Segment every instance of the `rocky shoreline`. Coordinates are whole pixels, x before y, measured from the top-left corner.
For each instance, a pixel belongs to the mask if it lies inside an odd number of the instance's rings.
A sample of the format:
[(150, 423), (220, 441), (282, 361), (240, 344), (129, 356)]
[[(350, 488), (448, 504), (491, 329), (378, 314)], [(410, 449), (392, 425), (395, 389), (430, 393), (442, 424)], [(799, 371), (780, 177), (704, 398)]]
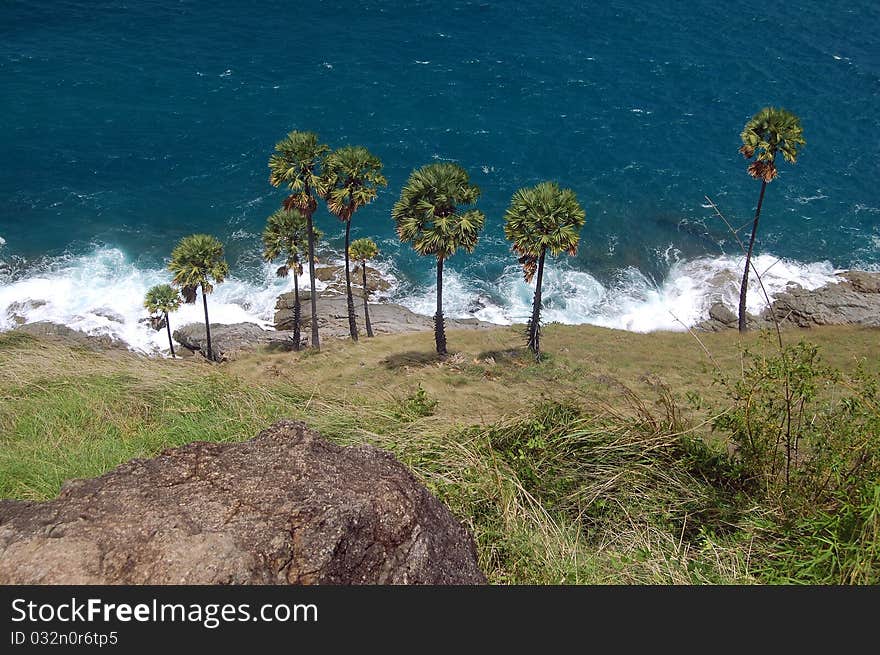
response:
[[(837, 276), (839, 280), (810, 291), (794, 283), (784, 292), (777, 294), (772, 305), (757, 316), (748, 314), (750, 329), (771, 329), (777, 320), (782, 328), (805, 328), (830, 325), (853, 325), (865, 327), (880, 327), (880, 272), (844, 271)], [(211, 324), (213, 347), (221, 359), (231, 359), (245, 352), (261, 348), (272, 350), (294, 350), (292, 331), (293, 292), (280, 295), (275, 303), (274, 329), (265, 329), (253, 323)], [(349, 338), (343, 267), (323, 267), (318, 277), (325, 285), (319, 296), (317, 320), (323, 339)], [(369, 303), (372, 328), (376, 335), (429, 331), (433, 330), (433, 317), (417, 314), (402, 305), (382, 301)], [(99, 350), (128, 348), (125, 343), (105, 335), (90, 335), (56, 323), (42, 321), (18, 325), (16, 330), (37, 336), (61, 339), (81, 346)], [(207, 349), (203, 323), (193, 323), (176, 328), (172, 336), (181, 346), (179, 354), (184, 356), (202, 353)], [(717, 301), (709, 309), (707, 318), (693, 328), (702, 331), (722, 331), (737, 328), (736, 311)], [(309, 291), (300, 292), (302, 311), (301, 346), (306, 346), (312, 318)], [(500, 326), (473, 318), (465, 319), (447, 319), (447, 329), (492, 329)], [(368, 290), (379, 299), (390, 288), (379, 272), (368, 267)], [(362, 286), (353, 285), (358, 328), (365, 339)], [(361, 279), (357, 266), (352, 273), (353, 281)], [(750, 293), (761, 293), (756, 288)]]
[[(772, 304), (757, 316), (748, 313), (748, 324), (751, 329), (771, 329), (777, 321), (784, 328), (806, 328), (830, 325), (853, 325), (865, 327), (880, 327), (880, 273), (860, 271), (845, 271), (838, 274), (840, 281), (811, 290), (792, 284), (785, 292), (777, 294)], [(720, 331), (737, 328), (737, 315), (735, 310), (719, 302), (710, 306), (708, 319), (698, 324), (695, 328), (706, 331)], [(752, 289), (750, 293), (760, 293), (759, 289)]]

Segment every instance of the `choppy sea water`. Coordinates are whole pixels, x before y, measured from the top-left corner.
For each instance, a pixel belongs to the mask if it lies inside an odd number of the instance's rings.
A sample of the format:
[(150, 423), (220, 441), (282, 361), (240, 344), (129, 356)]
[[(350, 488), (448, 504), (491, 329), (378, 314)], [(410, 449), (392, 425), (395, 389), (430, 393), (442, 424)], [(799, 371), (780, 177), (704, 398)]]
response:
[[(705, 199), (709, 195), (736, 227), (749, 222), (759, 190), (737, 152), (740, 129), (753, 112), (766, 104), (783, 105), (800, 115), (808, 142), (796, 166), (781, 165), (781, 175), (768, 189), (757, 250), (771, 296), (793, 281), (811, 288), (834, 279), (835, 269), (880, 266), (880, 143), (876, 108), (880, 85), (880, 7), (867, 1), (840, 3), (810, 1), (773, 7), (758, 3), (561, 3), (528, 1), (516, 3), (446, 2), (205, 3), (187, 2), (5, 2), (0, 11), (0, 330), (11, 327), (10, 304), (29, 321), (56, 320), (89, 331), (114, 334), (141, 351), (158, 351), (164, 338), (139, 323), (145, 289), (168, 278), (164, 262), (178, 238), (198, 230), (213, 233), (226, 243), (233, 276), (211, 298), (212, 321), (270, 321), (276, 295), (293, 286), (260, 260), (259, 231), (285, 193), (268, 186), (266, 162), (275, 142), (292, 128), (315, 130), (329, 145), (364, 144), (384, 160), (390, 187), (355, 217), (353, 236), (373, 236), (382, 248), (381, 269), (395, 285), (389, 296), (423, 313), (433, 313), (433, 264), (397, 242), (389, 211), (411, 169), (436, 160), (459, 161), (483, 190), (478, 206), (488, 215), (486, 229), (475, 253), (450, 259), (444, 292), (447, 313), (504, 323), (525, 321), (531, 297), (501, 232), (504, 210), (516, 188), (550, 178), (575, 189), (588, 214), (579, 255), (552, 262), (545, 281), (546, 321), (598, 324), (632, 330), (681, 329), (702, 319), (712, 301), (734, 298), (742, 258), (730, 234)], [(326, 233), (324, 261), (339, 257), (342, 225), (324, 211), (316, 218)], [(197, 307), (184, 308), (175, 322), (199, 321)], [(756, 312), (764, 303), (755, 292), (749, 302)]]

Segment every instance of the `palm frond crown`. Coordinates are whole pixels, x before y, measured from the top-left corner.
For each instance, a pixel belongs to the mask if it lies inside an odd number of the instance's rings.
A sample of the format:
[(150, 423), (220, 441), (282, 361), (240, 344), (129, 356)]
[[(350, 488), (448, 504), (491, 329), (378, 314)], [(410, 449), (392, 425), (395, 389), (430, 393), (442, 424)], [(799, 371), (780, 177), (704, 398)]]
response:
[(196, 234), (182, 238), (173, 251), (167, 268), (173, 273), (172, 284), (181, 288), (185, 302), (195, 302), (197, 288), (201, 285), (205, 293), (212, 293), (214, 283), (222, 283), (228, 274), (229, 268), (224, 258), (224, 249), (222, 243), (212, 235)]
[(349, 249), (350, 257), (357, 261), (366, 261), (371, 260), (378, 256), (379, 250), (375, 242), (369, 238), (362, 238), (352, 241)]
[(268, 165), (270, 170), (269, 183), (276, 187), (286, 185), (292, 192), (290, 197), (284, 202), (286, 210), (295, 207), (308, 212), (314, 212), (314, 200), (306, 190), (316, 189), (319, 185), (321, 164), (329, 149), (327, 145), (320, 143), (316, 133), (294, 130), (275, 146), (275, 151), (270, 157)]
[(168, 284), (159, 284), (150, 288), (145, 295), (144, 306), (151, 314), (167, 314), (175, 311), (180, 307), (182, 300), (177, 289)]
[(415, 250), (423, 255), (433, 255), (440, 259), (449, 258), (459, 247), (471, 253), (477, 244), (479, 233), (485, 222), (485, 216), (482, 211), (474, 209), (461, 211), (460, 206), (474, 204), (480, 196), (480, 189), (475, 185), (471, 184), (467, 172), (458, 164), (443, 162), (424, 166), (411, 174), (392, 210), (392, 216), (395, 221), (399, 238), (404, 242), (410, 242)]
[[(282, 256), (286, 262), (277, 271), (278, 277), (286, 277), (291, 270), (298, 275), (303, 273), (302, 260), (307, 251), (307, 220), (304, 214), (298, 209), (285, 210), (280, 208), (267, 219), (267, 223), (262, 235), (263, 249), (263, 257), (265, 261), (272, 262)], [(323, 235), (318, 230), (314, 229), (316, 239)]]
[(786, 161), (792, 164), (796, 163), (799, 148), (806, 143), (799, 117), (784, 108), (765, 107), (753, 116), (746, 124), (741, 134), (742, 145), (738, 151), (747, 159), (756, 158), (749, 166), (748, 171), (752, 177), (770, 182), (777, 176), (776, 155), (780, 152)]
[(317, 183), (319, 194), (326, 200), (329, 211), (344, 221), (348, 221), (357, 210), (373, 201), (377, 195), (379, 187), (387, 186), (387, 181), (382, 173), (383, 163), (363, 146), (346, 146), (329, 153), (323, 163), (321, 176)]
[(526, 281), (530, 281), (535, 272), (537, 260), (544, 248), (556, 256), (563, 251), (575, 256), (579, 243), (580, 231), (585, 222), (585, 213), (572, 189), (561, 189), (556, 182), (543, 182), (533, 187), (521, 188), (513, 195), (510, 206), (506, 211), (504, 230), (506, 238), (512, 242), (513, 249), (520, 257), (520, 262), (523, 266)]

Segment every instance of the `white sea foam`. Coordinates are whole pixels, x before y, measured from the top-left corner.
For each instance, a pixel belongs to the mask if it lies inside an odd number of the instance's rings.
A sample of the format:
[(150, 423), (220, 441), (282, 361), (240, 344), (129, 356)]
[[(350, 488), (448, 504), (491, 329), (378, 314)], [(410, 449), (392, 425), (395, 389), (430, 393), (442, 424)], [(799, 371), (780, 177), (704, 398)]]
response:
[[(718, 257), (675, 262), (662, 282), (655, 284), (636, 268), (619, 270), (613, 281), (604, 285), (588, 273), (550, 262), (544, 272), (542, 321), (569, 324), (585, 323), (639, 332), (662, 330), (683, 330), (706, 319), (709, 307), (719, 300), (734, 309), (737, 305), (743, 259), (734, 257)], [(529, 319), (535, 286), (524, 283), (519, 266), (509, 266), (495, 286), (478, 285), (465, 280), (451, 268), (444, 271), (444, 315), (455, 318), (472, 317), (500, 324), (523, 323)], [(832, 265), (827, 262), (804, 264), (767, 255), (759, 255), (753, 259), (771, 301), (791, 283), (812, 289), (837, 280)], [(400, 299), (401, 303), (418, 313), (434, 314), (436, 285), (423, 293)], [(767, 304), (754, 276), (751, 280), (747, 309), (758, 314)]]
[[(543, 282), (543, 322), (586, 323), (634, 331), (680, 330), (704, 320), (712, 303), (720, 301), (735, 309), (743, 259), (734, 257), (705, 258), (673, 262), (665, 279), (656, 284), (635, 268), (622, 269), (604, 285), (589, 273), (571, 269), (564, 263), (548, 262)], [(154, 331), (140, 321), (147, 315), (141, 303), (149, 286), (170, 281), (168, 272), (160, 267), (140, 268), (118, 249), (104, 248), (85, 256), (60, 258), (48, 266), (0, 287), (0, 331), (15, 328), (14, 314), (27, 322), (54, 321), (91, 334), (105, 334), (124, 341), (135, 351), (158, 354), (167, 350), (166, 333)], [(524, 283), (519, 266), (510, 265), (495, 283), (472, 280), (448, 265), (444, 277), (444, 313), (451, 318), (473, 317), (499, 324), (523, 323), (529, 318), (535, 286)], [(277, 295), (293, 289), (293, 278), (280, 279), (275, 276), (275, 266), (266, 264), (248, 281), (233, 276), (217, 287), (208, 300), (211, 323), (251, 322), (270, 328)], [(837, 280), (830, 262), (804, 264), (763, 254), (754, 259), (771, 300), (790, 283), (812, 289)], [(375, 299), (389, 298), (421, 314), (432, 315), (435, 309), (435, 287), (416, 289), (395, 284), (399, 276), (390, 260), (372, 263), (392, 285), (390, 292), (375, 295)], [(186, 305), (172, 315), (172, 328), (203, 321), (201, 297), (196, 304)], [(767, 305), (755, 280), (751, 282), (748, 311), (758, 313)], [(337, 265), (342, 259), (331, 253), (323, 258), (324, 265)], [(301, 288), (308, 287), (308, 272), (300, 277)], [(316, 282), (319, 291), (327, 284)]]
[[(168, 282), (171, 276), (161, 268), (140, 268), (117, 249), (105, 248), (86, 256), (56, 260), (52, 265), (25, 278), (0, 286), (0, 331), (15, 327), (12, 313), (22, 317), (26, 322), (49, 321), (61, 323), (90, 334), (108, 335), (126, 342), (134, 350), (155, 354), (167, 349), (167, 336), (162, 332), (156, 332), (140, 321), (148, 314), (142, 304), (147, 289), (153, 285)], [(276, 296), (293, 288), (293, 278), (275, 278), (275, 267), (267, 264), (261, 271), (261, 279), (251, 282), (232, 277), (216, 287), (208, 300), (210, 321), (214, 323), (254, 322), (267, 328), (272, 319)], [(172, 328), (205, 320), (200, 295), (195, 304), (184, 305), (171, 316)], [(300, 277), (300, 285), (308, 285), (308, 275)], [(325, 285), (319, 281), (315, 285), (320, 289)]]

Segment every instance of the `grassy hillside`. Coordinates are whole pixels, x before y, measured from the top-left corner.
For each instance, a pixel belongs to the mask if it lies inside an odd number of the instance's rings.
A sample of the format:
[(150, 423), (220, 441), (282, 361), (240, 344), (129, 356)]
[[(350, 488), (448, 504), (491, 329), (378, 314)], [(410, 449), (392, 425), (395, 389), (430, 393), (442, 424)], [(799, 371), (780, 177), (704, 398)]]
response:
[(876, 388), (880, 349), (877, 331), (841, 328), (785, 333), (790, 343), (805, 337), (821, 347), (823, 366), (787, 358), (786, 389), (798, 391), (797, 435), (805, 441), (790, 464), (795, 474), (781, 483), (780, 449), (761, 446), (774, 435), (779, 390), (778, 347), (765, 335), (709, 334), (665, 333), (642, 335), (590, 327), (548, 326), (543, 341), (549, 355), (537, 363), (522, 350), (521, 329), (450, 332), (451, 356), (442, 362), (432, 356), (432, 334), (412, 334), (330, 343), (319, 353), (256, 354), (219, 366), (196, 360), (154, 360), (119, 352), (98, 353), (13, 333), (0, 334), (0, 497), (28, 499), (52, 498), (66, 478), (95, 476), (126, 460), (194, 440), (245, 440), (278, 418), (300, 419), (339, 443), (370, 442), (394, 452), (474, 531), (483, 568), (494, 583), (866, 582), (880, 580), (880, 484), (873, 499), (880, 443)]

